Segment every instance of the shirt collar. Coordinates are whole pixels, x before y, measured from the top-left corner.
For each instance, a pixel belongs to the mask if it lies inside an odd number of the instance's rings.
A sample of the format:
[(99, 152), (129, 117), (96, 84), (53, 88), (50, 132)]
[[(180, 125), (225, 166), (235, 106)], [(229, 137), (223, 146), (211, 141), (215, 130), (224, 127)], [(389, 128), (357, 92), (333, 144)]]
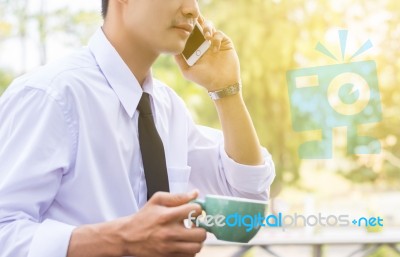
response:
[(153, 89), (153, 81), (151, 71), (147, 77), (142, 88), (134, 75), (106, 37), (101, 28), (99, 28), (91, 38), (89, 42), (88, 46), (106, 79), (116, 94), (125, 110), (130, 117), (132, 117), (136, 109), (142, 94), (143, 89), (152, 95)]

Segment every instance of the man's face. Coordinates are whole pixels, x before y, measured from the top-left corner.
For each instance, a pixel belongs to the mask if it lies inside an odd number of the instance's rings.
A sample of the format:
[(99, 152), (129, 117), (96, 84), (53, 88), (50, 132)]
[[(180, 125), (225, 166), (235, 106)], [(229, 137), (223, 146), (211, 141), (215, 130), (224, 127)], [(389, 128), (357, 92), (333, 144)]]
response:
[(123, 14), (124, 25), (128, 32), (127, 39), (138, 41), (144, 46), (149, 48), (157, 53), (165, 53), (178, 54), (182, 52), (192, 29), (195, 21), (199, 15), (199, 10), (197, 0), (127, 0)]

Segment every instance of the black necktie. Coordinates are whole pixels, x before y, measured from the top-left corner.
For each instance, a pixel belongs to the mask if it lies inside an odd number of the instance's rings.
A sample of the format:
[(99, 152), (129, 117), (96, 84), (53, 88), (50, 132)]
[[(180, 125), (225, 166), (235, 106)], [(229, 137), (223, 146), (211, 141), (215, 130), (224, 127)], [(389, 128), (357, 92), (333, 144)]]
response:
[(155, 126), (153, 115), (151, 110), (149, 94), (143, 92), (137, 108), (139, 112), (138, 126), (139, 136), (139, 140), (147, 188), (147, 200), (156, 192), (161, 191), (169, 192), (168, 174), (167, 173), (165, 157), (163, 144)]

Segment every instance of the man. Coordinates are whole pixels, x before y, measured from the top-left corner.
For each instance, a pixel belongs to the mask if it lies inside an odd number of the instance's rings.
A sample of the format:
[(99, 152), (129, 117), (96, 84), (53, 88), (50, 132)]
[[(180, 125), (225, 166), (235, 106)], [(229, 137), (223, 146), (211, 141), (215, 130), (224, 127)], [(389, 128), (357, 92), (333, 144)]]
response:
[[(214, 101), (222, 126), (223, 134), (214, 130), (195, 126), (182, 102), (172, 90), (151, 76), (151, 66), (161, 53), (173, 54), (184, 76), (202, 86), (209, 92), (223, 90), (240, 82), (239, 61), (230, 39), (212, 27), (199, 16), (198, 2), (194, 0), (103, 0), (104, 25), (94, 34), (87, 47), (67, 58), (16, 79), (3, 95), (0, 103), (0, 256), (58, 257), (125, 256), (149, 257), (168, 256), (193, 256), (200, 250), (206, 234), (202, 228), (184, 228), (183, 221), (191, 210), (202, 211), (198, 205), (187, 203), (199, 196), (196, 190), (184, 193), (197, 187), (202, 194), (223, 194), (265, 200), (274, 176), (274, 168), (270, 155), (260, 145), (240, 92), (232, 92), (227, 96)], [(187, 66), (180, 55), (196, 19), (202, 25), (207, 39), (212, 42), (211, 49), (192, 67)], [(142, 133), (156, 130), (162, 142), (161, 150), (141, 141)], [(140, 129), (143, 117), (150, 117), (156, 129)], [(148, 147), (152, 151), (163, 154), (157, 160), (147, 159), (145, 152)], [(147, 166), (166, 164), (164, 174), (161, 166), (152, 171), (159, 175), (149, 175)], [(147, 104), (146, 111), (141, 107), (143, 102)], [(152, 183), (160, 183), (153, 190)]]

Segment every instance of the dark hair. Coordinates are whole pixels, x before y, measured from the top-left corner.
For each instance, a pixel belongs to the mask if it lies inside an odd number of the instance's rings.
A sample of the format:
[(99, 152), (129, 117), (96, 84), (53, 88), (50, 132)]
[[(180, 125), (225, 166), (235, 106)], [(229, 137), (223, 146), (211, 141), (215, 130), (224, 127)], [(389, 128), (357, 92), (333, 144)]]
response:
[(105, 18), (107, 14), (109, 0), (102, 0), (102, 14), (103, 18)]

